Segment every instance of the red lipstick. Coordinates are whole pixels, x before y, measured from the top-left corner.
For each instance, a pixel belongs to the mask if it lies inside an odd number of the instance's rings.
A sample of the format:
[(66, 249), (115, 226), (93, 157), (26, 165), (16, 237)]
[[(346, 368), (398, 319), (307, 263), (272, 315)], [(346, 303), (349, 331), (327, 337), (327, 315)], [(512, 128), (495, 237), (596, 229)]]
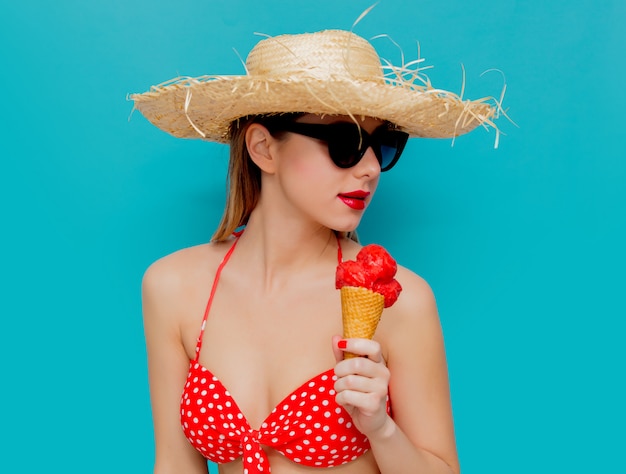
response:
[(363, 210), (365, 207), (365, 200), (370, 194), (370, 192), (360, 190), (356, 190), (348, 193), (343, 193), (338, 195), (339, 199), (340, 199), (349, 207), (356, 210)]

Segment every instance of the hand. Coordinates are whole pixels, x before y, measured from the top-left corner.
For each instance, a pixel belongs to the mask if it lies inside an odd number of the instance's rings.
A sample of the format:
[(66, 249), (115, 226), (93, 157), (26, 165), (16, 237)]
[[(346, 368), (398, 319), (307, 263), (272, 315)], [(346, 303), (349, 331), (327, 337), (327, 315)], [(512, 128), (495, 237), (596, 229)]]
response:
[[(337, 363), (335, 367), (335, 373), (337, 377), (334, 388), (337, 393), (336, 402), (345, 408), (350, 415), (357, 429), (370, 438), (384, 429), (390, 418), (387, 412), (388, 387), (390, 374), (382, 355), (380, 344), (376, 341), (365, 339), (342, 339), (338, 336), (333, 336), (333, 349)], [(367, 357), (359, 357), (343, 360), (343, 350)], [(346, 341), (346, 348), (338, 348), (338, 341)]]

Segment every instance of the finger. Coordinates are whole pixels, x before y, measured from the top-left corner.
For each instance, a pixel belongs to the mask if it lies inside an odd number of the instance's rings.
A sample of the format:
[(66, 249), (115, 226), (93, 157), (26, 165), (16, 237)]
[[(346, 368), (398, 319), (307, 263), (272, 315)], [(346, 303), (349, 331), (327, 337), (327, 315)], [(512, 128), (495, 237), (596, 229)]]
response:
[[(343, 352), (357, 355), (357, 357), (347, 358), (344, 361), (352, 363), (345, 366), (343, 374), (354, 373), (360, 373), (363, 375), (372, 375), (368, 372), (362, 372), (362, 370), (372, 366), (370, 364), (377, 364), (386, 367), (385, 360), (380, 349), (380, 345), (376, 342), (373, 342), (366, 339), (340, 339), (337, 343), (337, 347)], [(364, 347), (360, 342), (362, 340), (369, 349), (359, 349), (359, 346)], [(337, 359), (338, 366), (344, 365), (339, 361), (342, 359)], [(335, 358), (339, 357), (336, 352)]]
[(358, 375), (351, 374), (343, 377), (338, 377), (334, 385), (334, 388), (337, 393), (348, 390), (366, 393), (376, 393), (387, 394), (387, 381), (383, 374), (379, 377), (374, 378)]
[(386, 397), (376, 393), (369, 393), (349, 390), (345, 390), (336, 394), (336, 401), (339, 405), (352, 407), (359, 410), (364, 416), (371, 416), (381, 411), (386, 402)]
[(335, 367), (334, 372), (338, 378), (354, 375), (374, 379), (378, 378), (388, 383), (390, 376), (388, 369), (384, 363), (377, 363), (369, 359), (362, 357), (355, 357), (357, 358), (348, 359), (338, 363)]
[(344, 359), (344, 351), (338, 347), (338, 342), (342, 339), (341, 336), (336, 335), (332, 337), (332, 347), (336, 362), (339, 362)]
[(349, 338), (345, 339), (341, 339), (337, 341), (338, 348), (346, 352), (349, 352), (361, 356), (366, 357), (371, 360), (379, 363), (384, 361), (380, 345), (377, 341), (360, 338)]

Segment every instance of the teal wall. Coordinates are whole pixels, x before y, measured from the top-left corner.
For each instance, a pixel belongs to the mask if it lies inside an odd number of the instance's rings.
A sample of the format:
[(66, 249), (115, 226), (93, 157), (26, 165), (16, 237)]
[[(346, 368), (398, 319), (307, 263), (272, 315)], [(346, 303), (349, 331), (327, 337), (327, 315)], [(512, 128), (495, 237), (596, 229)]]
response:
[[(500, 95), (502, 75), (482, 72), (495, 67), (504, 72), (508, 84), (504, 105), (519, 128), (502, 119), (500, 149), (493, 150), (494, 133), (481, 130), (455, 141), (412, 141), (397, 168), (383, 176), (378, 194), (361, 227), (362, 241), (382, 243), (404, 264), (424, 276), (436, 291), (447, 343), (459, 451), (464, 474), (616, 472), (622, 462), (625, 423), (623, 378), (624, 372), (626, 155), (624, 148), (626, 9), (625, 1), (383, 0), (354, 30), (365, 37), (388, 33), (413, 60), (418, 40), (435, 86), (460, 91), (464, 64), (467, 97)], [(148, 263), (176, 249), (206, 241), (216, 225), (223, 203), (227, 150), (223, 146), (175, 139), (149, 125), (124, 97), (177, 75), (240, 74), (243, 69), (233, 47), (244, 57), (262, 33), (271, 35), (348, 27), (374, 0), (289, 2), (179, 0), (39, 1), (4, 2), (0, 12), (0, 135), (0, 182), (2, 263), (0, 353), (4, 402), (0, 408), (0, 472), (151, 473), (153, 448), (140, 303), (140, 279)], [(384, 40), (374, 42), (395, 63), (400, 55)]]

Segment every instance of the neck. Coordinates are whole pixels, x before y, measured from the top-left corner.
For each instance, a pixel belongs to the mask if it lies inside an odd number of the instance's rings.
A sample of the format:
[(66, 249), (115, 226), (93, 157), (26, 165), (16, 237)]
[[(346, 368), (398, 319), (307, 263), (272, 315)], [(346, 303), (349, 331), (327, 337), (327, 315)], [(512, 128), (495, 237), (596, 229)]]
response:
[(329, 268), (336, 266), (337, 262), (337, 241), (334, 231), (319, 225), (307, 226), (300, 223), (283, 219), (272, 219), (264, 215), (261, 209), (257, 207), (251, 215), (238, 247), (239, 257), (245, 259), (248, 269), (263, 286), (269, 290), (283, 286), (295, 276), (313, 276), (327, 273)]

